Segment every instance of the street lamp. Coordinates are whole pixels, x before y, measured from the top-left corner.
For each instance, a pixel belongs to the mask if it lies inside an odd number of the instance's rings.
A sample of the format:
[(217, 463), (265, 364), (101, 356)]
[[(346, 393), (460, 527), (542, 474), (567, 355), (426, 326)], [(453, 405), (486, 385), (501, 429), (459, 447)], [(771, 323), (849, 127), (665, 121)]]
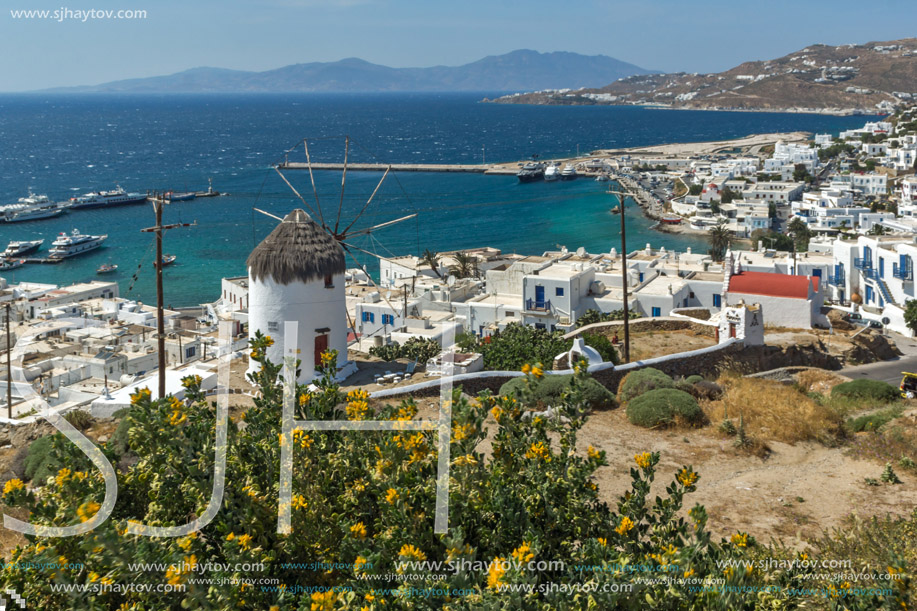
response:
[(626, 256), (627, 252), (626, 247), (625, 218), (625, 197), (629, 196), (628, 192), (609, 190), (605, 192), (616, 196), (619, 201), (621, 226), (621, 247), (622, 269), (623, 302), (624, 322), (624, 345), (623, 360), (626, 364), (630, 361), (629, 320), (628, 297), (628, 283), (626, 261)]

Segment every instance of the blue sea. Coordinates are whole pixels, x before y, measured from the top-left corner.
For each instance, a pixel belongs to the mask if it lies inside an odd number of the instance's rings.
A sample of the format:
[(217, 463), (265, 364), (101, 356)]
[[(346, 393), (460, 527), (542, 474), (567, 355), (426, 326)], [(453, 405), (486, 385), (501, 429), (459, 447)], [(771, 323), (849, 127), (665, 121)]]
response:
[[(305, 160), (302, 140), (307, 137), (313, 161), (342, 162), (345, 134), (351, 137), (350, 162), (419, 163), (475, 163), (522, 160), (536, 154), (544, 158), (567, 156), (592, 149), (733, 138), (755, 133), (799, 130), (834, 133), (862, 124), (867, 118), (773, 113), (678, 111), (632, 107), (495, 105), (479, 103), (486, 94), (459, 94), (114, 96), (0, 95), (0, 203), (14, 202), (31, 190), (58, 200), (119, 184), (129, 191), (206, 189), (210, 177), (215, 188), (231, 195), (172, 204), (164, 209), (166, 223), (198, 221), (196, 226), (167, 232), (164, 251), (179, 257), (165, 272), (166, 304), (189, 307), (218, 298), (221, 277), (244, 275), (247, 254), (277, 224), (275, 220), (252, 210), (256, 207), (280, 216), (301, 204), (271, 167), (281, 159)], [(584, 179), (571, 182), (519, 184), (515, 177), (471, 174), (391, 173), (351, 229), (358, 229), (416, 213), (417, 217), (370, 234), (353, 236), (349, 267), (364, 263), (375, 276), (379, 262), (366, 252), (388, 255), (492, 246), (507, 252), (537, 254), (560, 245), (600, 252), (620, 245), (619, 221), (607, 211), (615, 203), (602, 184)], [(110, 209), (73, 211), (55, 219), (0, 226), (0, 248), (11, 240), (45, 238), (44, 253), (58, 233), (72, 230), (109, 236), (104, 248), (58, 265), (27, 265), (5, 275), (10, 282), (27, 281), (67, 284), (97, 278), (118, 280), (122, 296), (147, 301), (155, 299), (152, 235), (139, 230), (154, 224), (152, 207), (147, 204)], [(346, 228), (366, 205), (382, 174), (349, 172), (341, 199), (341, 172), (315, 173), (321, 215)], [(700, 238), (657, 233), (634, 206), (628, 211), (628, 247), (706, 248)], [(312, 208), (315, 200), (307, 171), (287, 174)], [(115, 275), (95, 276), (101, 263), (116, 263), (120, 268)]]

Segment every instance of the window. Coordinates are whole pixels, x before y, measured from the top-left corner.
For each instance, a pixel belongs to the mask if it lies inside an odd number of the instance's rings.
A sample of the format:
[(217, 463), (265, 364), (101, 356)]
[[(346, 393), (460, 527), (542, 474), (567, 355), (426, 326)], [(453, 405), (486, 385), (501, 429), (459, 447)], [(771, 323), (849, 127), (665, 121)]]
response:
[(388, 314), (382, 314), (382, 324), (385, 325), (394, 325), (394, 315)]
[(333, 276), (331, 275), (325, 275), (324, 278), (324, 282), (325, 288), (334, 288), (333, 280)]
[(268, 322), (268, 323), (267, 327), (269, 332), (278, 332), (279, 330), (279, 323), (277, 322)]
[(652, 307), (651, 312), (652, 317), (657, 317), (661, 316), (661, 308), (659, 307)]
[[(362, 314), (362, 321), (365, 322), (374, 322), (374, 314), (373, 312), (363, 311)], [(383, 325), (384, 323), (384, 316), (386, 315), (383, 315)]]
[(564, 291), (563, 287), (556, 287), (555, 292), (555, 296), (562, 296), (564, 295)]
[(695, 299), (695, 293), (693, 292), (689, 292), (689, 298), (691, 299)]
[(188, 347), (185, 352), (186, 353), (185, 355), (186, 359), (194, 357), (196, 354), (196, 347)]
[(717, 294), (713, 294), (713, 306), (716, 307), (721, 307), (721, 295)]

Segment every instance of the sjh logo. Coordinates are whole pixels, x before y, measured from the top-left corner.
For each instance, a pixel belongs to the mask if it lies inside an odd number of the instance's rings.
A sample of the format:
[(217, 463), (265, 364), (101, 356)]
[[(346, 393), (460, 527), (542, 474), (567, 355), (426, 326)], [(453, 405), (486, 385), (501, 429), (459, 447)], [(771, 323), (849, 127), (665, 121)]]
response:
[(25, 609), (25, 600), (13, 589), (7, 588), (1, 596), (0, 594), (0, 611), (7, 611), (7, 596), (9, 596), (11, 601), (17, 604), (20, 609)]

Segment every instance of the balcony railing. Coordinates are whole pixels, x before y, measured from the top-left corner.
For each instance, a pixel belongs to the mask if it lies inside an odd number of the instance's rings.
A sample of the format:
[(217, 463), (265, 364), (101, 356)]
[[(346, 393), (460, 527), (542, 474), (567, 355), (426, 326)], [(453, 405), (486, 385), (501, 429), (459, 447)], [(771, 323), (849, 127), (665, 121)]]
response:
[(541, 301), (533, 299), (528, 299), (526, 302), (526, 310), (531, 311), (551, 311), (552, 308), (550, 300), (543, 300)]
[(893, 263), (893, 268), (892, 273), (893, 277), (903, 280), (913, 280), (913, 269), (910, 267), (901, 268), (897, 263)]
[(862, 270), (872, 269), (872, 263), (871, 259), (859, 258), (854, 258), (854, 268)]
[(836, 286), (845, 286), (845, 278), (843, 274), (830, 274), (828, 277), (829, 284)]

